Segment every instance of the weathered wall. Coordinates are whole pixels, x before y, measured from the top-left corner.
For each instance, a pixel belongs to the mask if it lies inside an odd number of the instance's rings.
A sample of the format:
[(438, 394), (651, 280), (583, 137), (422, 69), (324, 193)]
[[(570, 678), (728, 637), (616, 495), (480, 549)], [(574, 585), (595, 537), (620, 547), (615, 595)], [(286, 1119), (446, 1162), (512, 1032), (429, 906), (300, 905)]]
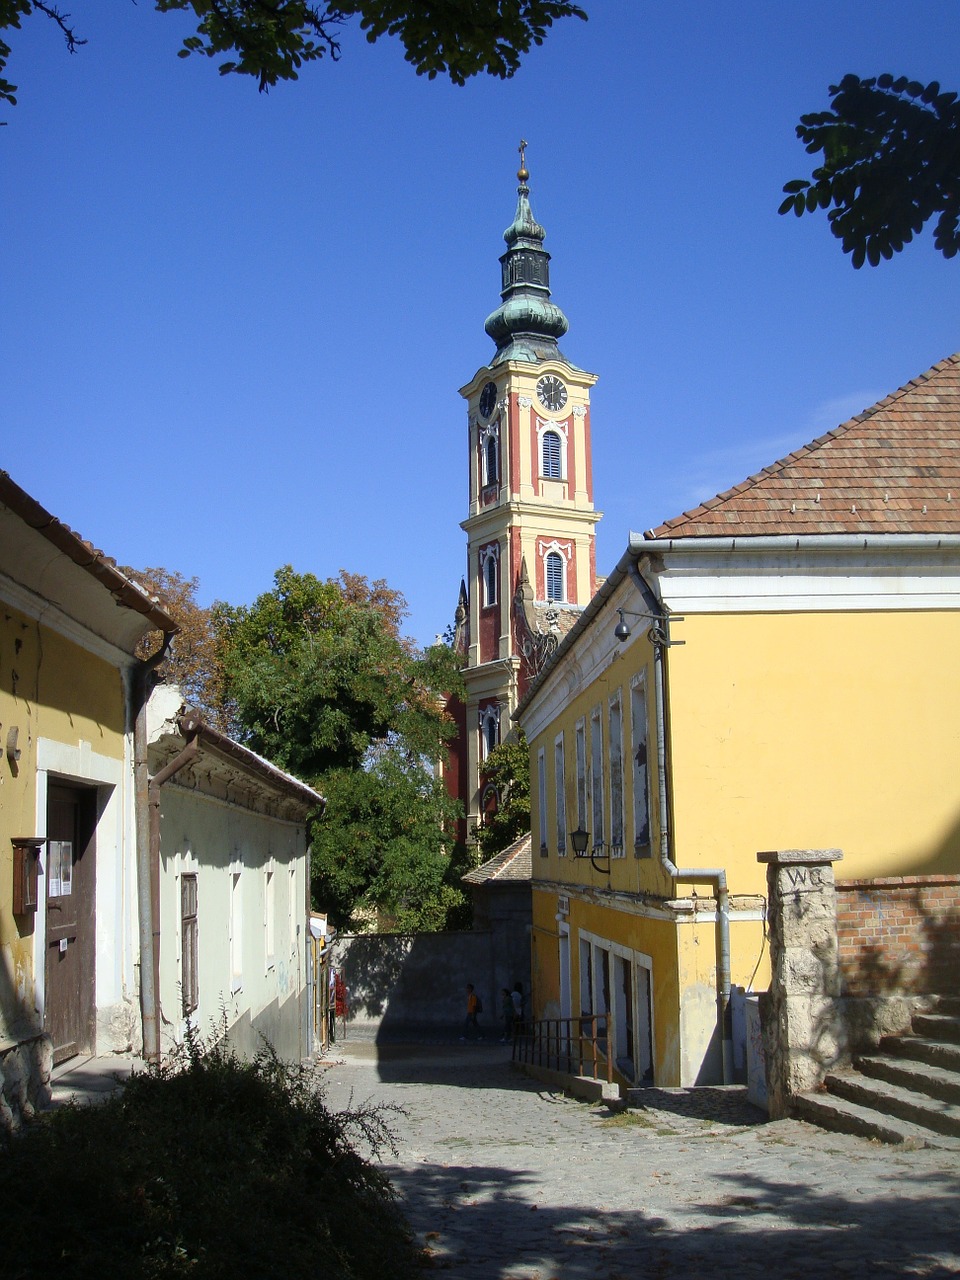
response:
[[(224, 1014), (234, 1043), (245, 1052), (259, 1047), (261, 1029), (281, 1056), (298, 1060), (303, 1054), (301, 1017), (306, 979), (305, 837), (302, 825), (263, 815), (179, 784), (175, 778), (161, 789), (161, 912), (162, 928), (160, 992), (164, 1048), (183, 1040), (182, 977), (181, 879), (184, 874), (197, 874), (199, 1004), (192, 1019), (204, 1034), (217, 1026)], [(268, 900), (272, 905), (272, 919), (268, 920)]]

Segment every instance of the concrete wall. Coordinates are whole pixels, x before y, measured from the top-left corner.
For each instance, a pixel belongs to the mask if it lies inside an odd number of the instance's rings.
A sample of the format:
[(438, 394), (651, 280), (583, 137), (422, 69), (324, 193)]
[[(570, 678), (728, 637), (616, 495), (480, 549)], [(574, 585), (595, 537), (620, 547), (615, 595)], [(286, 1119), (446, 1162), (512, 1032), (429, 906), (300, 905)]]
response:
[(385, 1038), (407, 1031), (459, 1032), (466, 1014), (465, 984), (472, 982), (485, 1007), (479, 1023), (491, 1034), (500, 1028), (499, 995), (501, 987), (512, 987), (515, 981), (524, 981), (525, 992), (530, 988), (528, 978), (507, 969), (494, 930), (467, 932), (412, 935), (360, 935), (340, 938), (335, 945), (334, 964), (344, 975), (349, 995), (351, 1024), (376, 1029)]

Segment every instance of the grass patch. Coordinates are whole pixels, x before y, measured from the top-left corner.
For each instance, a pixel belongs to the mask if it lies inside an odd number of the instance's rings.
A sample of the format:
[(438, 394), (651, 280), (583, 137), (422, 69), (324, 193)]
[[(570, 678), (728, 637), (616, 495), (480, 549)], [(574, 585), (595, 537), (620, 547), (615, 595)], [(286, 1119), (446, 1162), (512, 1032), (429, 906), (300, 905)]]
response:
[(84, 1280), (116, 1275), (128, 1280), (234, 1280), (238, 1277), (313, 1280), (321, 1272), (347, 1280), (408, 1279), (420, 1274), (417, 1252), (388, 1181), (372, 1161), (395, 1145), (384, 1110), (361, 1107), (336, 1114), (326, 1109), (314, 1071), (284, 1064), (268, 1049), (251, 1062), (242, 1061), (221, 1044), (203, 1045), (194, 1039), (177, 1062), (134, 1077), (99, 1106), (67, 1106), (32, 1122), (20, 1136), (6, 1139), (0, 1150), (0, 1196), (11, 1212), (0, 1236), (0, 1274), (7, 1280), (61, 1275)]

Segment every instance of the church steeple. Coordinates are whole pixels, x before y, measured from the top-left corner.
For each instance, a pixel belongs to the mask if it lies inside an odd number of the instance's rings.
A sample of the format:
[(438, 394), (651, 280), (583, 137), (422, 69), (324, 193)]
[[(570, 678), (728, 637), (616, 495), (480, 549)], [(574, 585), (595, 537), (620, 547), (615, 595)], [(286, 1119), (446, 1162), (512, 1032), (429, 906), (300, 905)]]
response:
[(550, 359), (563, 359), (556, 342), (568, 331), (568, 322), (562, 310), (550, 301), (549, 274), (550, 255), (542, 248), (546, 232), (533, 216), (529, 201), (528, 171), (525, 164), (526, 142), (521, 140), (518, 197), (515, 218), (504, 234), (508, 249), (500, 259), (502, 274), (501, 306), (486, 319), (485, 330), (497, 345), (497, 351), (490, 365), (494, 367), (508, 360), (535, 362)]

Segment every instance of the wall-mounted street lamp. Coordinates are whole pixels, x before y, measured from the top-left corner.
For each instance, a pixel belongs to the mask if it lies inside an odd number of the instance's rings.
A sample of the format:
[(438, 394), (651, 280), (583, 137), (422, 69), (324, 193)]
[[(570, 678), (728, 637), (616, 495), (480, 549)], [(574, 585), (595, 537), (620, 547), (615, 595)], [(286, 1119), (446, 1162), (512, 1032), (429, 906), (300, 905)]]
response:
[[(590, 835), (581, 825), (577, 830), (570, 832), (570, 840), (576, 857), (589, 857), (595, 870), (601, 873), (610, 873), (610, 854), (603, 855), (594, 850), (588, 853), (588, 847)], [(607, 866), (603, 867), (598, 865), (597, 858), (606, 856)]]
[(671, 641), (669, 633), (669, 627), (670, 621), (685, 621), (682, 615), (659, 615), (647, 613), (629, 613), (624, 609), (618, 607), (616, 611), (619, 616), (619, 621), (614, 629), (614, 635), (618, 642), (624, 643), (630, 638), (632, 631), (626, 620), (627, 615), (634, 620), (646, 619), (652, 622), (648, 635), (652, 644), (668, 646), (682, 645), (684, 641)]

